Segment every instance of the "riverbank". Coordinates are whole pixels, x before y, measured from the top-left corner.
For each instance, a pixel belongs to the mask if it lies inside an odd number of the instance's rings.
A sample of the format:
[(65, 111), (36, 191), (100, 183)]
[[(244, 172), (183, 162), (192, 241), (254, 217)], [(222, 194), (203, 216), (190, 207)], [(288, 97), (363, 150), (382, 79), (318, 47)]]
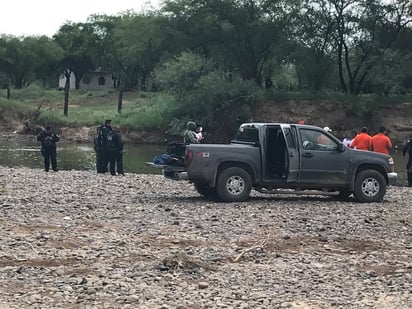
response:
[(200, 197), (189, 183), (168, 180), (159, 175), (128, 174), (124, 177), (115, 177), (82, 171), (60, 171), (56, 173), (45, 173), (38, 169), (0, 167), (0, 307), (11, 308), (230, 308), (412, 308), (412, 233), (411, 188), (390, 187), (383, 203), (360, 204), (352, 202), (339, 202), (327, 197), (270, 196), (254, 193), (250, 201), (243, 203), (225, 204), (206, 201)]

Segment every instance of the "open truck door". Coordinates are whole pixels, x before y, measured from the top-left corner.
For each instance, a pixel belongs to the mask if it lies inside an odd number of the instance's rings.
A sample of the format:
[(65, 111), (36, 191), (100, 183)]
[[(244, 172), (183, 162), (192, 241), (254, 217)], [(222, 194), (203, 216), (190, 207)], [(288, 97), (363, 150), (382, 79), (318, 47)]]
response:
[(298, 145), (297, 134), (296, 128), (285, 124), (281, 124), (281, 128), (286, 142), (287, 152), (287, 171), (288, 169), (287, 178), (287, 182), (293, 182), (298, 180), (300, 170)]

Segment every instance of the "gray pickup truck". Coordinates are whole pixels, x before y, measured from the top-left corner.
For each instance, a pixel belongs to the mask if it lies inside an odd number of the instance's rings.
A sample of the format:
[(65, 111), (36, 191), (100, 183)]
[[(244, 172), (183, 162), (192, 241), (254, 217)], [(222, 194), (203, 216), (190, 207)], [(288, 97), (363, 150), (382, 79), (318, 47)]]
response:
[(247, 200), (252, 189), (268, 194), (318, 194), (335, 196), (337, 198), (347, 198), (352, 194), (358, 202), (377, 202), (383, 199), (388, 185), (396, 183), (397, 175), (393, 170), (393, 159), (388, 155), (367, 151), (356, 150), (347, 148), (333, 135), (316, 126), (276, 123), (246, 123), (241, 125), (235, 138), (228, 144), (195, 144), (181, 145), (175, 156), (181, 156), (181, 164), (151, 164), (162, 170), (164, 176), (173, 179), (187, 179), (193, 183), (196, 190), (203, 196), (209, 198), (216, 198), (225, 202), (238, 202)]

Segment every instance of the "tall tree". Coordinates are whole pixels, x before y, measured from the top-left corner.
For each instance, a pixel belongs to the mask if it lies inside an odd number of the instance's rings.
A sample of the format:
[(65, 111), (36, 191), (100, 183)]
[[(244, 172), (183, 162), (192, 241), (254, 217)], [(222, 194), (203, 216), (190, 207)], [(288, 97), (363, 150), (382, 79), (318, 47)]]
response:
[[(338, 76), (341, 88), (346, 93), (356, 95), (362, 92), (364, 84), (373, 69), (384, 57), (385, 51), (390, 49), (401, 33), (412, 20), (411, 7), (408, 0), (396, 0), (388, 4), (380, 0), (304, 0), (301, 12), (302, 20), (305, 21), (307, 15), (313, 17), (306, 20), (308, 25), (306, 29), (310, 29), (310, 24), (316, 24), (315, 16), (324, 22), (324, 26), (314, 30), (315, 37), (322, 37), (329, 47), (330, 56), (336, 61)], [(305, 42), (315, 49), (314, 44), (310, 44), (310, 40), (306, 38)], [(383, 31), (391, 34), (382, 36)], [(309, 33), (304, 32), (303, 37)]]
[(193, 0), (166, 1), (163, 10), (171, 18), (172, 22), (180, 36), (191, 50), (217, 60), (228, 70), (239, 73), (244, 80), (254, 80), (258, 85), (262, 85), (262, 73), (267, 61), (275, 55), (275, 47), (280, 49), (284, 42), (286, 35), (284, 24), (286, 20), (286, 15), (278, 14), (281, 7), (265, 5), (265, 1), (253, 0), (206, 0), (201, 2)]
[(40, 37), (22, 37), (4, 36), (0, 38), (0, 71), (3, 71), (8, 77), (15, 89), (20, 89), (30, 84), (36, 77), (36, 73), (40, 72), (46, 66), (57, 61), (61, 56), (60, 50), (54, 43), (52, 40), (44, 36)]
[(90, 27), (83, 23), (73, 23), (69, 22), (61, 27), (54, 37), (54, 39), (61, 47), (64, 51), (64, 56), (60, 63), (60, 72), (65, 76), (64, 99), (64, 115), (68, 117), (68, 110), (70, 86), (70, 80), (72, 72), (75, 76), (75, 88), (78, 89), (80, 81), (83, 76), (83, 74), (95, 68), (95, 65), (93, 61), (91, 52), (94, 39), (93, 33), (90, 31)]

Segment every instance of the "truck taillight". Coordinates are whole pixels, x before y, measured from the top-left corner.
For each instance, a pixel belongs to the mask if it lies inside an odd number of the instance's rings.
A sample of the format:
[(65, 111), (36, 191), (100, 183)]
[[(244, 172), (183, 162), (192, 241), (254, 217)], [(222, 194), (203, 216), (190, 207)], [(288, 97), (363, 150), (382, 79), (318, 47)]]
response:
[(389, 166), (390, 164), (391, 172), (394, 172), (394, 161), (392, 157), (389, 157), (388, 160)]
[(193, 151), (189, 149), (186, 149), (185, 153), (185, 157), (184, 162), (185, 167), (189, 166), (193, 158)]

